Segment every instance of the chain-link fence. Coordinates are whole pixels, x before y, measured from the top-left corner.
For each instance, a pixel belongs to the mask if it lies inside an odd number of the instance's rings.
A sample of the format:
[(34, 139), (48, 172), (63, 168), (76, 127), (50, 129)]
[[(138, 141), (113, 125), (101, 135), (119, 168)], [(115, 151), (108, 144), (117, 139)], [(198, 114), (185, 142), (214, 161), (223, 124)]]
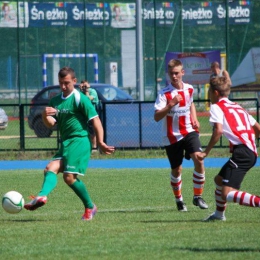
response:
[[(162, 147), (162, 121), (154, 122), (154, 102), (136, 102), (112, 103), (103, 103), (103, 108), (101, 117), (103, 122), (106, 143), (114, 146), (118, 149), (134, 149), (157, 148)], [(36, 117), (30, 124), (30, 111), (35, 111), (35, 108), (42, 111), (43, 106), (23, 104), (24, 105), (0, 104), (8, 116), (8, 126), (0, 131), (0, 150), (11, 150), (15, 151), (24, 150), (58, 150), (60, 143), (59, 132), (55, 129), (50, 130), (45, 127), (41, 119)], [(203, 147), (206, 146), (212, 133), (212, 128), (209, 123), (209, 104), (208, 100), (195, 100), (198, 119), (200, 123), (200, 139)], [(235, 100), (240, 104), (252, 115), (259, 121), (259, 114), (258, 99), (241, 99)], [(222, 137), (216, 147), (224, 147), (228, 146), (228, 141)]]
[[(105, 104), (104, 125), (106, 142), (117, 147), (126, 149), (131, 148), (158, 148), (163, 146), (162, 137), (162, 121), (156, 122), (154, 120), (154, 102), (136, 102), (128, 104), (124, 103), (120, 104)], [(202, 146), (205, 147), (208, 143), (212, 134), (212, 127), (209, 123), (209, 100), (196, 100), (194, 101), (197, 111), (197, 116), (200, 123), (200, 138)], [(231, 99), (234, 101), (242, 105), (251, 115), (255, 117), (258, 122), (259, 118), (259, 114), (258, 99)], [(216, 147), (227, 147), (229, 144), (227, 139), (222, 136), (220, 140), (216, 145)]]
[[(0, 104), (0, 106), (5, 112), (8, 118), (7, 122), (0, 132), (0, 137), (1, 141), (0, 150), (10, 150), (14, 151), (27, 150), (56, 150), (59, 144), (58, 132), (53, 131), (53, 134), (48, 137), (50, 138), (38, 138), (37, 133), (43, 131), (47, 129), (43, 124), (42, 118), (38, 124), (38, 121), (35, 121), (35, 125), (36, 131), (30, 128), (28, 121), (28, 117), (31, 105), (26, 104), (22, 105)], [(0, 113), (0, 122), (5, 121), (5, 118), (1, 117)]]

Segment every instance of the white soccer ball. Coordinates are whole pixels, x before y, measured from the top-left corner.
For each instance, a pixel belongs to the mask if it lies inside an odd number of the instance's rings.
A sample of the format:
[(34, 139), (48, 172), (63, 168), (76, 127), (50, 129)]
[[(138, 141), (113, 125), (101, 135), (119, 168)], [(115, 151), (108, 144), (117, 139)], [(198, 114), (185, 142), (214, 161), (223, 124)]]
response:
[(24, 205), (24, 199), (22, 195), (19, 192), (15, 191), (9, 191), (3, 196), (2, 201), (2, 206), (5, 211), (11, 214), (15, 214), (20, 212), (23, 209)]

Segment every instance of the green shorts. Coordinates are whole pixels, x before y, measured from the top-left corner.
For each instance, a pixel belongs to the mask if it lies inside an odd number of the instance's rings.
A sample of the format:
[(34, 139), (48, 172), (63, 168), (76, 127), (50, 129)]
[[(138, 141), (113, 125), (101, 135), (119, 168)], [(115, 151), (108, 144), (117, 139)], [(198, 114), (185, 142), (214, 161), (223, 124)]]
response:
[(91, 143), (88, 136), (84, 137), (75, 137), (62, 142), (61, 148), (59, 150), (52, 159), (55, 160), (59, 159), (63, 161), (64, 171), (62, 172), (67, 173), (69, 173), (81, 175), (84, 175), (88, 166), (89, 161), (91, 153)]

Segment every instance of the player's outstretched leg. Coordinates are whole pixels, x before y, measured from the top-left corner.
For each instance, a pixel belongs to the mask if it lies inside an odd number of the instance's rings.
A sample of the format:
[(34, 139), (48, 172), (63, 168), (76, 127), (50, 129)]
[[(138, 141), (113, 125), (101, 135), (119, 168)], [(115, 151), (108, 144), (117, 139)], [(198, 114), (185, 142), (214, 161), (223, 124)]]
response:
[(237, 191), (231, 191), (228, 193), (226, 198), (227, 202), (230, 202), (239, 203), (240, 205), (252, 207), (260, 207), (260, 197), (255, 195), (250, 194), (246, 192), (235, 190)]
[(216, 186), (216, 193), (215, 191), (216, 197), (216, 203), (217, 207), (216, 211), (207, 218), (202, 221), (206, 221), (219, 220), (225, 221), (226, 219), (224, 215), (225, 210), (226, 206), (226, 201), (228, 202), (239, 203), (239, 205), (253, 207), (260, 207), (260, 197), (255, 195), (250, 194), (246, 192), (235, 190), (228, 193), (225, 202), (221, 197), (221, 189), (223, 189), (219, 186)]
[(44, 175), (44, 179), (41, 191), (39, 193), (37, 196), (31, 196), (32, 200), (28, 203), (27, 202), (24, 206), (25, 209), (33, 211), (40, 207), (41, 207), (47, 203), (47, 195), (56, 187), (57, 183), (57, 176), (54, 172), (50, 171), (46, 171)]

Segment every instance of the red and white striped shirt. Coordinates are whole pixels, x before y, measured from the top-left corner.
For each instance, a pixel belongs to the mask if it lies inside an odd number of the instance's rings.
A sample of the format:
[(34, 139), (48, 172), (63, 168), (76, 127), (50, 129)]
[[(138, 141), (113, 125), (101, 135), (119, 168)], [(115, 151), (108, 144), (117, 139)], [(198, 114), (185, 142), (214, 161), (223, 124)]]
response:
[(229, 100), (228, 98), (221, 98), (216, 104), (212, 104), (210, 110), (210, 122), (213, 126), (215, 122), (223, 125), (223, 133), (225, 137), (229, 140), (231, 147), (232, 152), (232, 146), (235, 145), (244, 144), (257, 155), (257, 151), (255, 143), (255, 133), (252, 127), (256, 122), (256, 121), (252, 116), (248, 114), (246, 110), (244, 109), (238, 104)]
[(164, 120), (162, 133), (163, 137), (163, 145), (166, 146), (177, 142), (184, 138), (188, 133), (196, 131), (192, 126), (191, 114), (190, 111), (191, 105), (193, 101), (193, 93), (194, 91), (193, 86), (185, 83), (183, 83), (183, 89), (177, 89), (171, 84), (161, 90), (158, 95), (154, 106), (155, 110), (160, 110), (167, 106), (168, 101), (174, 98), (178, 94), (182, 96), (183, 100), (174, 106), (172, 108), (168, 113), (162, 120)]

